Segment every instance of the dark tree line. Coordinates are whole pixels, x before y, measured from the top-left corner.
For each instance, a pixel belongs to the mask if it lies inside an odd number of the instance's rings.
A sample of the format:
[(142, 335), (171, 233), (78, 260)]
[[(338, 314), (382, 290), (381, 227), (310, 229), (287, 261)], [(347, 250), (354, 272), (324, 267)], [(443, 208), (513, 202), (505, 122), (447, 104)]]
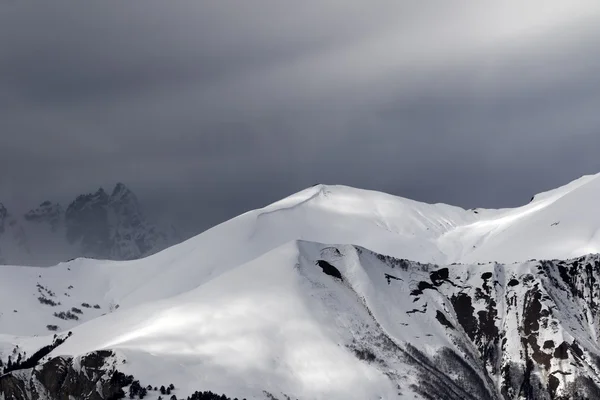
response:
[(176, 389), (175, 388), (173, 384), (171, 383), (166, 389), (164, 385), (160, 387), (160, 391), (162, 395), (170, 395), (172, 390)]
[(38, 301), (42, 304), (53, 306), (53, 307), (58, 305), (60, 304), (56, 302), (51, 299), (41, 296), (39, 296), (38, 299)]
[[(150, 390), (159, 391), (161, 395), (158, 398), (158, 400), (178, 400), (177, 396), (170, 393), (176, 388), (172, 383), (168, 386), (161, 385), (159, 389), (150, 385), (143, 387), (138, 380), (134, 381), (132, 376), (129, 376), (130, 381), (126, 384), (130, 384), (129, 393), (129, 398), (132, 399), (138, 398), (143, 400), (147, 395)], [(181, 400), (238, 400), (238, 398), (230, 398), (223, 394), (219, 395), (210, 391), (197, 391), (186, 398), (179, 399)], [(119, 372), (114, 373), (125, 376)], [(123, 397), (125, 397), (125, 393), (123, 391)]]
[(63, 343), (67, 338), (71, 336), (72, 332), (69, 332), (66, 338), (62, 338), (56, 337), (55, 338), (52, 344), (45, 346), (41, 348), (28, 358), (24, 360), (19, 352), (17, 360), (13, 361), (10, 356), (8, 361), (3, 371), (5, 374), (13, 371), (32, 368), (36, 366), (41, 359)]
[(79, 320), (79, 317), (71, 312), (72, 311), (68, 311), (66, 312), (62, 311), (60, 312), (55, 312), (53, 315), (58, 318), (65, 320)]
[[(223, 394), (219, 395), (210, 391), (205, 391), (201, 392), (197, 391), (196, 392), (192, 394), (193, 395), (187, 397), (187, 400), (239, 400), (236, 398), (233, 399)], [(170, 399), (173, 400), (175, 399)], [(247, 399), (242, 399), (245, 400)]]

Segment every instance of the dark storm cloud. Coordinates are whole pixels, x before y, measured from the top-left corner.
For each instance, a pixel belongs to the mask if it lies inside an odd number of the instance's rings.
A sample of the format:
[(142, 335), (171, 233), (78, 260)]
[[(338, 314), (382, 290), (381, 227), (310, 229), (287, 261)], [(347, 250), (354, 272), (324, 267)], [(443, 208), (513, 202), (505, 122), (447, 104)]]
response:
[(504, 207), (526, 203), (531, 195), (600, 169), (596, 149), (600, 148), (600, 53), (600, 6), (592, 2), (503, 3), (494, 5), (471, 1), (437, 2), (285, 2), (263, 0), (250, 2), (55, 2), (36, 5), (6, 1), (0, 8), (0, 124), (1, 128), (0, 199), (15, 208), (33, 205), (46, 198), (61, 199), (117, 181), (127, 182), (151, 207), (180, 219), (187, 229), (195, 231), (318, 182), (339, 183), (385, 191), (429, 202), (446, 202), (464, 206)]

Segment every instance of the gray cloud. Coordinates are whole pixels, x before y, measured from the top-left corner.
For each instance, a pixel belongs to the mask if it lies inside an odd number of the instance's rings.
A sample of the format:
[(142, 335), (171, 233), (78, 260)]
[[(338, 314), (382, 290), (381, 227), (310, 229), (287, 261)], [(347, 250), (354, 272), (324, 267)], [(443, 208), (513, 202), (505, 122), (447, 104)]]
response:
[(509, 1), (494, 5), (465, 1), (432, 5), (410, 2), (283, 2), (261, 0), (250, 2), (55, 2), (35, 5), (7, 1), (0, 11), (0, 106), (0, 200), (16, 208), (32, 206), (46, 198), (61, 200), (119, 181), (127, 182), (154, 210), (174, 218), (193, 232), (318, 182), (338, 183), (374, 189), (429, 202), (446, 202), (468, 207), (505, 207), (526, 203), (531, 195), (600, 169), (595, 149), (600, 148), (600, 80), (597, 75), (600, 65), (600, 6), (595, 2), (547, 2), (543, 5)]

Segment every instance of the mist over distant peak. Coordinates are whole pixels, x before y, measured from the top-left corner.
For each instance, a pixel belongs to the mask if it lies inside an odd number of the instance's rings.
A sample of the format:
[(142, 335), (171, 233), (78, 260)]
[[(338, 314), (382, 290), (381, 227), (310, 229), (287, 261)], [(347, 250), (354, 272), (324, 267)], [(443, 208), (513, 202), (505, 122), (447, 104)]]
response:
[(127, 260), (140, 258), (154, 253), (180, 241), (177, 231), (171, 225), (167, 227), (158, 226), (154, 219), (146, 216), (136, 195), (124, 183), (118, 182), (110, 192), (101, 187), (93, 192), (77, 195), (65, 208), (60, 203), (47, 200), (23, 214), (10, 213), (5, 206), (0, 206), (0, 263), (6, 264), (46, 266), (77, 257), (118, 260)]

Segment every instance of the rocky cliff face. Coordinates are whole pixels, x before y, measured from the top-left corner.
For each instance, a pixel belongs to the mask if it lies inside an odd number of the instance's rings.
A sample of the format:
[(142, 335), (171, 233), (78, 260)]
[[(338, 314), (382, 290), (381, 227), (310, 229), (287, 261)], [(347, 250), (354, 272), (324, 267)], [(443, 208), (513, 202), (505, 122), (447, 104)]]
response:
[(0, 376), (0, 397), (9, 400), (69, 400), (73, 399), (98, 400), (114, 400), (124, 398), (125, 394), (122, 388), (133, 383), (133, 377), (125, 375), (117, 371), (117, 358), (112, 351), (98, 351), (75, 359), (67, 356), (54, 357), (39, 365), (31, 368), (17, 370)]
[[(62, 356), (52, 357), (37, 365), (27, 368), (17, 369), (0, 376), (0, 400), (98, 400), (143, 399), (147, 396), (155, 398), (177, 399), (176, 390), (172, 384), (159, 383), (143, 385), (131, 375), (126, 375), (117, 369), (127, 362), (111, 350), (100, 350), (78, 357)], [(189, 400), (234, 400), (225, 395), (221, 395), (208, 391), (197, 391), (189, 396), (181, 398)]]
[[(441, 346), (432, 357), (421, 357), (425, 362), (419, 364), (418, 369), (430, 362), (438, 372), (438, 376), (424, 370), (420, 390), (426, 398), (531, 399), (600, 399), (600, 349), (598, 345), (600, 321), (600, 256), (592, 255), (566, 261), (534, 261), (511, 264), (452, 265), (445, 267), (429, 264), (422, 264), (376, 255), (398, 272), (385, 275), (389, 285), (409, 290), (412, 310), (407, 311), (415, 323), (428, 324), (432, 316), (445, 330), (445, 337), (435, 338), (434, 328), (429, 335), (435, 347), (449, 340), (452, 346)], [(465, 392), (457, 397), (443, 392), (457, 383)], [(417, 339), (407, 347), (423, 348)], [(436, 380), (445, 389), (435, 388), (431, 383)]]
[(127, 260), (140, 258), (151, 254), (178, 242), (179, 238), (173, 229), (160, 229), (146, 219), (135, 194), (124, 185), (119, 182), (110, 195), (101, 188), (95, 193), (80, 195), (65, 209), (59, 204), (46, 201), (22, 216), (10, 214), (6, 208), (0, 205), (0, 263), (5, 264), (46, 266), (78, 257), (118, 260)]

